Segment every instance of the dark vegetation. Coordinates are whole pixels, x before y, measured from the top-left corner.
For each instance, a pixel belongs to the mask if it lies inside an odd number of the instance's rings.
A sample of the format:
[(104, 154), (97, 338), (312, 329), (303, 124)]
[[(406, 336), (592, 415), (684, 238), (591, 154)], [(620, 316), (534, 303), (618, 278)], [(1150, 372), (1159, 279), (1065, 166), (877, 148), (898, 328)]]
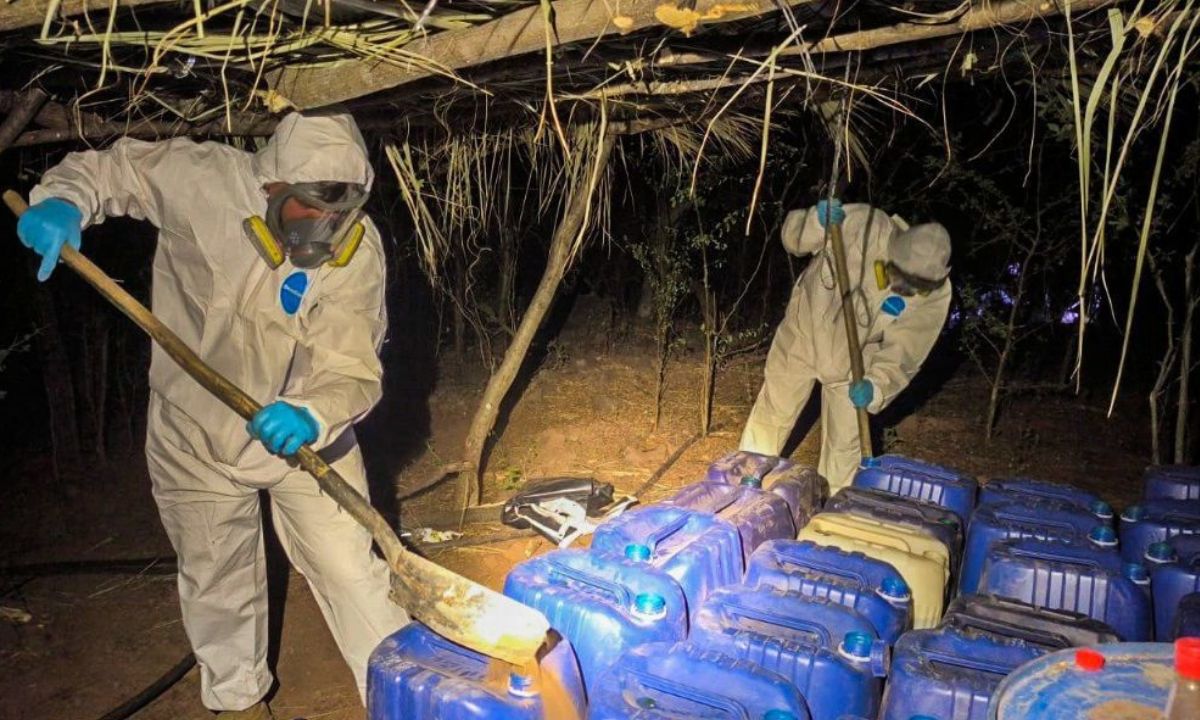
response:
[[(991, 435), (1011, 397), (1024, 394), (1111, 394), (1119, 358), (1142, 217), (1161, 131), (1151, 126), (1137, 138), (1106, 224), (1102, 276), (1087, 297), (1089, 324), (1081, 363), (1078, 355), (1079, 187), (1069, 89), (1063, 80), (952, 84), (938, 102), (929, 94), (917, 120), (867, 112), (851, 127), (864, 158), (843, 194), (848, 201), (866, 201), (913, 221), (936, 219), (949, 226), (955, 242), (955, 304), (928, 373), (943, 376), (963, 364), (987, 377), (992, 392), (979, 398), (981, 441)], [(562, 305), (581, 292), (602, 299), (611, 309), (600, 332), (612, 346), (630, 341), (633, 327), (650, 327), (659, 357), (696, 350), (715, 374), (733, 357), (764, 349), (804, 261), (786, 256), (776, 237), (786, 210), (811, 204), (828, 182), (832, 159), (826, 127), (808, 114), (782, 113), (770, 140), (758, 206), (747, 219), (760, 159), (753, 150), (706, 158), (690, 193), (692, 168), (662, 146), (635, 136), (621, 139), (621, 157), (610, 166), (611, 220), (569, 271)], [(30, 258), (5, 222), (9, 261), (2, 266), (0, 332), (4, 455), (52, 452), (64, 492), (85, 479), (89, 466), (138, 451), (142, 429), (148, 343), (134, 328), (67, 271), (42, 286), (33, 281)], [(390, 236), (392, 329), (385, 350), (389, 398), (367, 424), (365, 436), (389, 447), (387, 469), (393, 471), (421, 447), (422, 406), (445, 356), (495, 367), (539, 281), (556, 215), (533, 208), (472, 246), (454, 246), (434, 285), (422, 272), (410, 216), (396, 193), (386, 160), (380, 157), (372, 212)], [(1121, 393), (1154, 400), (1143, 405), (1161, 462), (1191, 460), (1195, 434), (1191, 406), (1192, 318), (1200, 288), (1193, 276), (1200, 214), (1196, 196), (1200, 157), (1195, 86), (1183, 88), (1161, 175), (1150, 245)], [(153, 230), (135, 222), (111, 221), (86, 233), (85, 250), (140, 298), (147, 298)], [(33, 149), (6, 154), (3, 175), (24, 191), (58, 155)], [(553, 321), (537, 337), (533, 354), (542, 358), (555, 344)], [(710, 398), (704, 387), (697, 389), (697, 428), (706, 428)], [(518, 180), (507, 192), (512, 198), (531, 191)], [(384, 429), (411, 426), (406, 438)]]

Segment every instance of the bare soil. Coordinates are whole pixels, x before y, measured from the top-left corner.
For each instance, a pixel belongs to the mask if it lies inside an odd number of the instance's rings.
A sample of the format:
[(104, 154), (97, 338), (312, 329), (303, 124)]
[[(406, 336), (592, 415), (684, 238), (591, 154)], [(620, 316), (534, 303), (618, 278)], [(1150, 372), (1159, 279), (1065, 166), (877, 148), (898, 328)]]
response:
[[(672, 361), (661, 423), (654, 429), (654, 359), (643, 333), (612, 342), (598, 331), (600, 312), (583, 301), (536, 370), (528, 374), (519, 400), (508, 411), (501, 437), (489, 456), (484, 501), (502, 500), (532, 478), (565, 474), (593, 476), (629, 493), (660, 467), (672, 452), (698, 433), (699, 354), (685, 351)], [(0, 605), (30, 613), (30, 622), (0, 620), (0, 720), (97, 718), (145, 686), (189, 652), (180, 621), (173, 574), (77, 574), (23, 578), (0, 574)], [(962, 468), (984, 479), (1022, 474), (1089, 487), (1120, 506), (1133, 501), (1147, 453), (1141, 407), (1134, 404), (1107, 420), (1101, 404), (1061, 395), (1019, 397), (1002, 417), (998, 437), (984, 444), (979, 427), (987, 387), (965, 369), (926, 381), (907, 406), (884, 418), (883, 449)], [(172, 557), (156, 516), (141, 456), (110, 461), (70, 495), (50, 486), (52, 475), (44, 457), (0, 460), (6, 479), (0, 528), (0, 566), (62, 560)], [(279, 718), (354, 720), (364, 717), (357, 694), (304, 580), (277, 561), (272, 605), (276, 610), (274, 664), (280, 684), (272, 704)], [(473, 358), (442, 358), (435, 389), (428, 398), (429, 436), (414, 439), (412, 427), (395, 426), (397, 442), (424, 447), (396, 478), (373, 477), (373, 486), (405, 488), (457, 455), (485, 376)], [(644, 497), (652, 500), (700, 475), (710, 459), (734, 447), (761, 378), (762, 354), (739, 359), (719, 375), (712, 431), (691, 446)], [(434, 552), (434, 560), (497, 589), (512, 564), (550, 547), (535, 537)], [(193, 671), (137, 717), (141, 720), (186, 720), (212, 717), (199, 703), (197, 671)], [(400, 520), (410, 529), (457, 499), (457, 489), (450, 482), (400, 504)], [(815, 463), (819, 434), (814, 427), (791, 454), (801, 462)], [(500, 525), (468, 526), (467, 538), (496, 534)]]

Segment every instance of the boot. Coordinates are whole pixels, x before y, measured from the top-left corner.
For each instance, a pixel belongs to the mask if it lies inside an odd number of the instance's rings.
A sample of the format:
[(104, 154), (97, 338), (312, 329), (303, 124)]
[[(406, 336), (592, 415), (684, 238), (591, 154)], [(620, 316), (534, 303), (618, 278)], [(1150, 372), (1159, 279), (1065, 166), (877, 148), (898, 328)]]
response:
[(261, 701), (245, 709), (238, 711), (224, 711), (220, 712), (216, 715), (217, 720), (275, 720), (274, 716), (271, 711), (268, 705), (265, 701)]

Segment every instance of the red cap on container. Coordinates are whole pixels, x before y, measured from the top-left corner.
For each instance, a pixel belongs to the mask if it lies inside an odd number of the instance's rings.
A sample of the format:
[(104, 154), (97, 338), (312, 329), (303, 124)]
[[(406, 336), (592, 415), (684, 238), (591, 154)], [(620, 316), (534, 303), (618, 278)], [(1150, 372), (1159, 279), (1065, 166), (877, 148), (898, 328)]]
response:
[(1104, 656), (1100, 652), (1087, 648), (1083, 648), (1076, 651), (1075, 656), (1075, 663), (1077, 667), (1086, 672), (1094, 672), (1103, 669), (1106, 661)]
[(1175, 640), (1175, 667), (1178, 674), (1190, 680), (1200, 680), (1200, 637), (1186, 637)]

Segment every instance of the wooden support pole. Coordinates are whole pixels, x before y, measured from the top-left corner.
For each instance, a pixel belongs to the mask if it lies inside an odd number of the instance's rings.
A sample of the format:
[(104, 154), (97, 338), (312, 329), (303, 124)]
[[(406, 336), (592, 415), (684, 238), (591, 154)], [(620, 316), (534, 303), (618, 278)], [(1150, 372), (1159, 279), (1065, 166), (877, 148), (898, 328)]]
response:
[[(472, 421), (464, 446), (464, 461), (471, 471), (461, 473), (463, 507), (479, 503), (483, 465), (487, 441), (494, 427), (502, 405), (526, 357), (533, 340), (552, 304), (573, 255), (573, 248), (581, 233), (587, 231), (584, 222), (601, 176), (604, 171), (614, 143), (614, 136), (606, 131), (597, 139), (595, 150), (584, 160), (574, 184), (567, 192), (563, 215), (552, 239), (545, 270), (538, 287), (506, 351), (500, 366), (490, 378)], [(577, 141), (573, 145), (579, 149), (583, 144)]]

